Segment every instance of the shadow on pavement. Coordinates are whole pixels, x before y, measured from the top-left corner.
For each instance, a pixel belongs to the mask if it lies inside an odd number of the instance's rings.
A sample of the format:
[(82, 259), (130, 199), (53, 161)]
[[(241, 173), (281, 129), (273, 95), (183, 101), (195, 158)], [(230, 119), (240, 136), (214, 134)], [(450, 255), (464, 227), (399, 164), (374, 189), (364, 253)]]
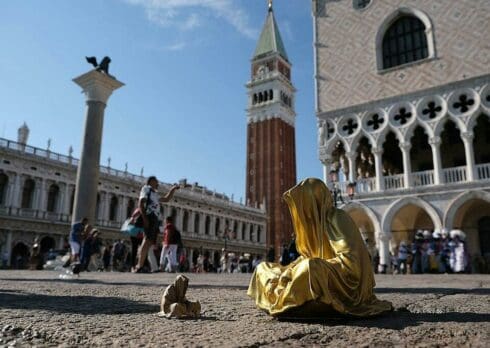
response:
[(406, 310), (401, 311), (394, 311), (387, 314), (369, 318), (357, 318), (349, 316), (339, 316), (335, 318), (321, 319), (322, 318), (310, 319), (279, 319), (279, 321), (284, 321), (301, 323), (320, 324), (327, 326), (354, 326), (368, 328), (378, 328), (396, 330), (402, 330), (408, 327), (418, 326), (424, 323), (447, 323), (451, 322), (460, 323), (466, 323), (471, 322), (475, 323), (484, 322), (489, 322), (490, 318), (488, 314), (465, 312), (429, 313), (412, 313)]
[(11, 309), (44, 310), (59, 313), (84, 314), (82, 315), (99, 314), (122, 314), (145, 313), (157, 313), (160, 309), (158, 305), (152, 305), (130, 300), (124, 298), (112, 297), (77, 296), (43, 295), (24, 292), (22, 293), (14, 293), (0, 289), (0, 309)]
[[(153, 287), (162, 288), (167, 286), (171, 283), (165, 282), (160, 283), (162, 284), (157, 284), (156, 285), (154, 281), (150, 282), (140, 281), (130, 282), (132, 281), (124, 282), (108, 282), (100, 280), (90, 279), (85, 279), (81, 278), (66, 279), (52, 278), (37, 279), (21, 278), (8, 278), (4, 279), (0, 278), (0, 280), (12, 281), (19, 282), (47, 282), (58, 283), (89, 284), (111, 285), (116, 286), (138, 286)], [(226, 289), (247, 290), (249, 285), (216, 285), (193, 283), (195, 284), (189, 284), (189, 288), (210, 289)]]
[(374, 291), (378, 294), (396, 293), (407, 294), (444, 294), (448, 295), (455, 294), (467, 294), (486, 295), (490, 295), (490, 289), (486, 288), (463, 289), (455, 288), (375, 288)]
[(396, 330), (402, 330), (408, 327), (418, 326), (424, 323), (447, 323), (451, 322), (458, 323), (466, 323), (470, 322), (474, 323), (485, 322), (489, 322), (490, 319), (488, 314), (465, 312), (430, 313), (412, 313), (408, 311), (395, 311), (383, 316), (370, 319), (352, 319), (347, 321), (346, 325), (373, 328), (382, 328)]

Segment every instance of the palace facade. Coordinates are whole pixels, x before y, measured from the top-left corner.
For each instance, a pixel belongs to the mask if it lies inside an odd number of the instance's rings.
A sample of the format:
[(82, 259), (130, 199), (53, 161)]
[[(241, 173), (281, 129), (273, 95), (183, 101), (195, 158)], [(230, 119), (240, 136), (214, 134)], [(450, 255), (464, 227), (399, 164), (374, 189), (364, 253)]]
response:
[(382, 267), (390, 266), (390, 257), (402, 240), (411, 241), (417, 230), (437, 231), (459, 229), (465, 232), (468, 251), (474, 257), (490, 255), (490, 50), (488, 42), (490, 2), (486, 0), (313, 0), (316, 112), (318, 123), (318, 143), (319, 157), (324, 166), (324, 179), (332, 189), (340, 190), (347, 202), (344, 206), (363, 233), (378, 249)]
[[(35, 240), (39, 241), (43, 253), (51, 249), (62, 249), (69, 234), (75, 187), (78, 159), (72, 157), (71, 150), (68, 156), (27, 145), (28, 127), (25, 125), (20, 128), (18, 142), (0, 138), (0, 250), (10, 266), (19, 257), (26, 258)], [(180, 183), (181, 187), (170, 202), (163, 204), (162, 216), (173, 216), (177, 229), (181, 231), (184, 246), (190, 259), (195, 263), (199, 254), (209, 254), (211, 260), (219, 260), (222, 248), (237, 255), (247, 254), (265, 256), (266, 248), (267, 218), (265, 209), (246, 206), (231, 200), (225, 195), (216, 193), (196, 183), (191, 184), (184, 179)], [(132, 212), (137, 205), (140, 190), (147, 178), (105, 166), (101, 166), (99, 189), (97, 200), (97, 226), (104, 241), (113, 241), (127, 238), (119, 230), (123, 222)], [(164, 192), (171, 188), (169, 184), (161, 183), (160, 187)]]

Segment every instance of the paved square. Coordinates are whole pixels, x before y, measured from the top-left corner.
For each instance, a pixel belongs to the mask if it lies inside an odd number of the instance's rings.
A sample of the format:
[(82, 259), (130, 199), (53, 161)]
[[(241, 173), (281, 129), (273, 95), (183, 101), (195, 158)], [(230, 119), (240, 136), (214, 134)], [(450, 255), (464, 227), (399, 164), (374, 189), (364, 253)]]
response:
[(171, 320), (158, 317), (160, 299), (166, 285), (172, 281), (175, 275), (165, 274), (93, 273), (83, 273), (79, 279), (69, 280), (59, 278), (59, 271), (0, 271), (0, 346), (50, 345), (75, 346), (169, 346), (232, 347), (343, 346), (490, 346), (490, 277), (486, 275), (436, 275), (406, 276), (378, 275), (376, 292), (379, 297), (393, 302), (395, 311), (379, 318), (331, 320), (310, 323), (277, 321), (258, 310), (246, 293), (250, 274), (189, 274), (190, 282), (188, 299), (201, 301), (203, 314), (200, 320)]

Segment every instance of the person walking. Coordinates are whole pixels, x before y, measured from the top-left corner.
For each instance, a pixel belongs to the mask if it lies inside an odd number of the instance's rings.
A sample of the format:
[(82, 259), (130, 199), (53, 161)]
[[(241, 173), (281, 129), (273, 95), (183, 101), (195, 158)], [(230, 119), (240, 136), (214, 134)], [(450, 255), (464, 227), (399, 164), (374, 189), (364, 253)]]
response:
[(160, 257), (160, 270), (164, 272), (164, 267), (165, 259), (168, 259), (166, 270), (169, 272), (174, 272), (178, 265), (177, 258), (178, 240), (177, 236), (177, 232), (173, 223), (173, 219), (171, 216), (167, 216), (165, 223), (166, 222), (163, 234), (163, 245)]
[(83, 218), (80, 222), (74, 223), (71, 228), (69, 236), (69, 242), (71, 250), (71, 262), (74, 263), (78, 262), (80, 257), (80, 253), (82, 241), (82, 235), (88, 223), (88, 218)]
[(138, 264), (132, 271), (136, 273), (140, 273), (143, 267), (145, 261), (148, 255), (148, 250), (152, 245), (156, 244), (157, 237), (159, 230), (160, 203), (167, 202), (171, 200), (175, 192), (180, 187), (177, 185), (173, 185), (169, 192), (163, 197), (159, 197), (158, 188), (159, 184), (157, 178), (154, 176), (150, 176), (147, 181), (147, 184), (142, 187), (139, 200), (139, 207), (143, 213), (141, 216), (143, 220), (144, 232), (144, 238), (139, 253)]

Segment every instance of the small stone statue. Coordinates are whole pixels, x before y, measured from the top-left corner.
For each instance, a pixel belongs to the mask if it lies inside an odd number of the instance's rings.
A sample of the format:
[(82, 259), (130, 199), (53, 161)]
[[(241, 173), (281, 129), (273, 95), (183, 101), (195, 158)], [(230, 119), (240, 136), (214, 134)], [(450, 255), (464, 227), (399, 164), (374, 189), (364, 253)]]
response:
[(110, 57), (106, 56), (105, 56), (100, 63), (98, 65), (96, 57), (85, 57), (88, 63), (92, 64), (96, 69), (97, 71), (102, 72), (111, 77), (113, 76), (109, 74), (109, 64), (111, 61)]
[(157, 315), (168, 318), (200, 318), (201, 308), (199, 301), (194, 302), (187, 300), (186, 295), (189, 279), (182, 275), (178, 275), (174, 283), (169, 285), (165, 290), (161, 300), (161, 310)]

